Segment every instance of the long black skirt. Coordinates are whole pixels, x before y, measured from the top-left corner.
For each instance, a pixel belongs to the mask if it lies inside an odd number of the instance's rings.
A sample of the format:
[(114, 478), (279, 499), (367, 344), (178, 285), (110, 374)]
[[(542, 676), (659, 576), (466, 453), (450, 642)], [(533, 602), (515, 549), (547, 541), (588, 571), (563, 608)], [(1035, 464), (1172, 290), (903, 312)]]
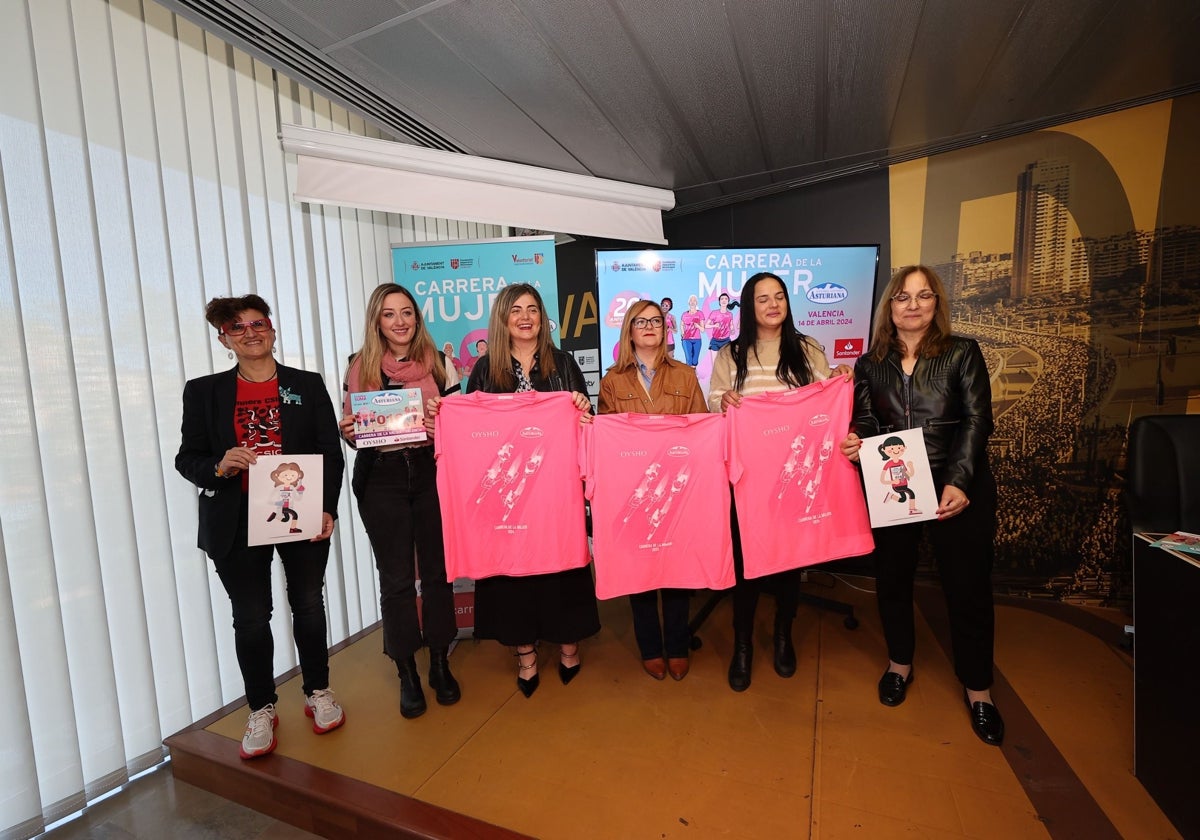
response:
[(507, 645), (528, 645), (540, 640), (556, 644), (570, 644), (596, 634), (600, 628), (594, 585), (590, 565), (575, 569), (547, 574), (524, 576), (496, 576), (477, 580), (475, 590), (475, 638), (492, 639)]

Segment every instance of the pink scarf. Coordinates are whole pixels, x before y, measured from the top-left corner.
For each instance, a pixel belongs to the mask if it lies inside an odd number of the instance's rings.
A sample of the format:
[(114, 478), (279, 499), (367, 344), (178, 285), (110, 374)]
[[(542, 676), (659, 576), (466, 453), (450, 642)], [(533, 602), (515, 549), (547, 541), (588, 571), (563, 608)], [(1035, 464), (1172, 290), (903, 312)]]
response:
[[(423, 403), (432, 398), (442, 396), (432, 373), (432, 364), (428, 361), (424, 363), (412, 360), (398, 361), (389, 355), (384, 355), (381, 365), (384, 374), (392, 384), (404, 388), (421, 388)], [(350, 394), (364, 391), (361, 381), (361, 354), (352, 361), (346, 375), (347, 387), (344, 396), (344, 413), (350, 414)]]

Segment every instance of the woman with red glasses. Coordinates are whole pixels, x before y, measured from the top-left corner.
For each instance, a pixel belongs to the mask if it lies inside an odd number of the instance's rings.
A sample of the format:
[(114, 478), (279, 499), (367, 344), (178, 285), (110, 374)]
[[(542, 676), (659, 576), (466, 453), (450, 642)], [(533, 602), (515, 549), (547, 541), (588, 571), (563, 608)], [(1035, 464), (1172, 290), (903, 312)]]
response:
[[(236, 653), (251, 713), (241, 744), (241, 758), (251, 759), (275, 750), (276, 702), (273, 662), (271, 567), (276, 550), (283, 563), (294, 638), (303, 675), (304, 709), (318, 735), (341, 726), (345, 716), (329, 688), (326, 610), (323, 598), (324, 577), (344, 468), (337, 421), (329, 394), (320, 375), (276, 364), (273, 353), (276, 334), (270, 319), (270, 307), (260, 296), (214, 298), (206, 307), (206, 319), (217, 331), (218, 341), (238, 363), (228, 370), (188, 381), (184, 390), (180, 449), (175, 460), (176, 470), (200, 489), (198, 546), (210, 556), (231, 601)], [(247, 532), (247, 471), (259, 455), (318, 454), (324, 456), (322, 530), (311, 540), (249, 547)]]

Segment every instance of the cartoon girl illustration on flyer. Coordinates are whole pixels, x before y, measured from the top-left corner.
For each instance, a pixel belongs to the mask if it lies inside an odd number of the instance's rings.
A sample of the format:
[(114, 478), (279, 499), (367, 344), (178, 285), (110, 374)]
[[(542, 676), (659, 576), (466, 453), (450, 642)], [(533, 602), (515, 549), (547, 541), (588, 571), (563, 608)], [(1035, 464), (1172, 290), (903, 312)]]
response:
[(921, 514), (916, 505), (916, 493), (909, 485), (909, 480), (915, 475), (912, 461), (905, 462), (902, 457), (906, 450), (906, 445), (900, 437), (892, 436), (885, 439), (878, 447), (879, 454), (885, 462), (880, 475), (880, 484), (890, 485), (890, 491), (885, 494), (884, 502), (891, 501), (902, 503), (907, 498), (910, 515)]
[(278, 515), (283, 525), (290, 521), (296, 523), (289, 528), (289, 533), (294, 534), (301, 533), (298, 523), (299, 513), (292, 506), (293, 499), (298, 502), (305, 490), (302, 482), (304, 474), (299, 465), (293, 462), (286, 462), (279, 465), (270, 475), (278, 495), (278, 500), (273, 504), (281, 510), (271, 512), (267, 518), (268, 522), (274, 521)]

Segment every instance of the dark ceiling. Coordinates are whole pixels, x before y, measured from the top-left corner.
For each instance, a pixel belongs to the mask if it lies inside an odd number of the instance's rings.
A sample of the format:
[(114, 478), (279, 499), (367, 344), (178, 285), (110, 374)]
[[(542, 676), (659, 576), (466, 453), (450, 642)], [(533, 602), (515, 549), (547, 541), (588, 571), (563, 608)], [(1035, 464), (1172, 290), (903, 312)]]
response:
[(1188, 0), (310, 0), (162, 0), (163, 4), (345, 105), (397, 138), (418, 145), (670, 189), (682, 214), (1200, 89), (1200, 3)]

